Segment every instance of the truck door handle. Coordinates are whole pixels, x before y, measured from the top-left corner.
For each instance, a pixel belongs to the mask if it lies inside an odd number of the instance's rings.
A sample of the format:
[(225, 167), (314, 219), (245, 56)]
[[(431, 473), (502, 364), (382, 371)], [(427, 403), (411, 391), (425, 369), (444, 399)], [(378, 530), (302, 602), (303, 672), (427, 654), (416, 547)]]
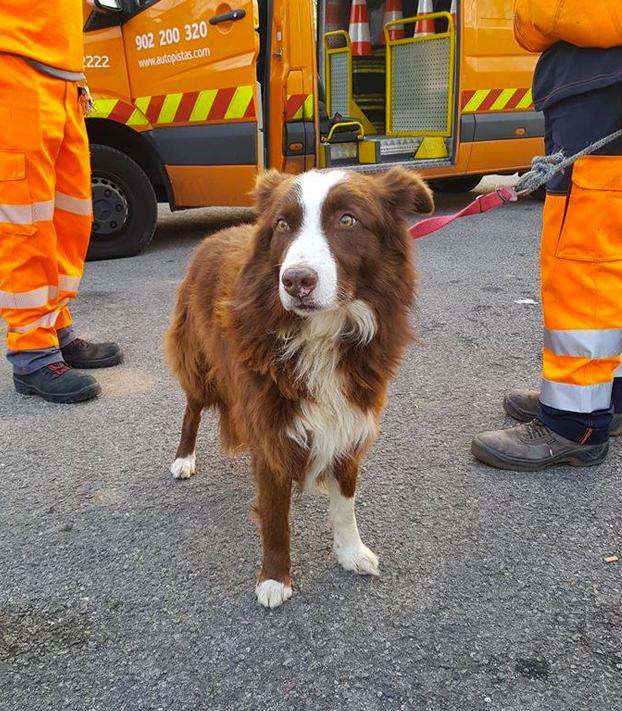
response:
[(216, 25), (223, 22), (228, 22), (237, 21), (245, 17), (246, 13), (245, 9), (237, 9), (229, 11), (223, 14), (217, 15), (209, 19), (209, 25)]

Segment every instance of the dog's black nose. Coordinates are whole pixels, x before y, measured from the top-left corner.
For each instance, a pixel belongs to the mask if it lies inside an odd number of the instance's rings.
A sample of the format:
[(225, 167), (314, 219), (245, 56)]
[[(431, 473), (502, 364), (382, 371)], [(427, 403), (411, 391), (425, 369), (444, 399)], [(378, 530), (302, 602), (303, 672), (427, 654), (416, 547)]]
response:
[(302, 298), (310, 294), (316, 286), (318, 281), (318, 274), (312, 269), (305, 267), (287, 268), (281, 278), (283, 286), (288, 294), (295, 297)]

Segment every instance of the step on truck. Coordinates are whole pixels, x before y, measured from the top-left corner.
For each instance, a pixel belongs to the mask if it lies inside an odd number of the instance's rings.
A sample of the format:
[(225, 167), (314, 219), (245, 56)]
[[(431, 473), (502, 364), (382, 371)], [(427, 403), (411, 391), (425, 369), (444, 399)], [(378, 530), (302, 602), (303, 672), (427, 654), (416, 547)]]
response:
[(532, 157), (542, 152), (543, 119), (533, 108), (530, 88), (536, 57), (519, 48), (512, 35), (512, 0), (401, 0), (402, 18), (391, 20), (382, 0), (363, 0), (369, 39), (364, 45), (351, 39), (352, 0), (98, 0), (96, 9), (84, 1), (85, 70), (96, 108), (86, 121), (91, 145), (94, 218), (89, 259), (134, 256), (148, 245), (156, 227), (158, 203), (167, 203), (173, 210), (209, 206), (247, 206), (257, 172), (270, 167), (295, 174), (315, 167), (378, 171), (397, 163), (419, 170), (437, 191), (461, 192), (474, 188), (485, 174), (527, 171)]

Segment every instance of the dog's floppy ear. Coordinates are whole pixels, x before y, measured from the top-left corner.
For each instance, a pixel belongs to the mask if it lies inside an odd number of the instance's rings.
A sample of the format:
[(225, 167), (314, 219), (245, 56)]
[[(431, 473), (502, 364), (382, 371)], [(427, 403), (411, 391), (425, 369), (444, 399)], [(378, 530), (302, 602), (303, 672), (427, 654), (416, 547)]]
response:
[(385, 194), (392, 208), (396, 210), (400, 215), (406, 218), (411, 216), (415, 213), (424, 214), (431, 214), (434, 210), (433, 193), (417, 172), (399, 167), (395, 167), (377, 178), (382, 182)]
[(257, 177), (253, 193), (254, 197), (254, 210), (258, 214), (266, 210), (273, 198), (275, 192), (282, 183), (292, 177), (288, 174), (282, 173), (275, 169), (262, 172)]

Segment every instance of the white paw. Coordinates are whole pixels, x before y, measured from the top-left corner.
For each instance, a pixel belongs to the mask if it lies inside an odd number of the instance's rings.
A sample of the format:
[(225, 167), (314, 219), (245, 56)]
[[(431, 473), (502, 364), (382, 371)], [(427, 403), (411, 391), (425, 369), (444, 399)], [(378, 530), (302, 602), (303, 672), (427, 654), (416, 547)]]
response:
[(176, 459), (172, 465), (170, 470), (174, 478), (181, 479), (187, 479), (196, 473), (196, 457), (195, 453), (193, 453), (181, 458)]
[(374, 552), (361, 543), (358, 547), (344, 547), (334, 548), (339, 562), (344, 569), (362, 575), (373, 575), (377, 576), (380, 574), (378, 558)]
[(292, 588), (272, 579), (268, 579), (260, 583), (256, 586), (256, 594), (258, 602), (265, 607), (274, 608), (278, 607), (292, 596)]

